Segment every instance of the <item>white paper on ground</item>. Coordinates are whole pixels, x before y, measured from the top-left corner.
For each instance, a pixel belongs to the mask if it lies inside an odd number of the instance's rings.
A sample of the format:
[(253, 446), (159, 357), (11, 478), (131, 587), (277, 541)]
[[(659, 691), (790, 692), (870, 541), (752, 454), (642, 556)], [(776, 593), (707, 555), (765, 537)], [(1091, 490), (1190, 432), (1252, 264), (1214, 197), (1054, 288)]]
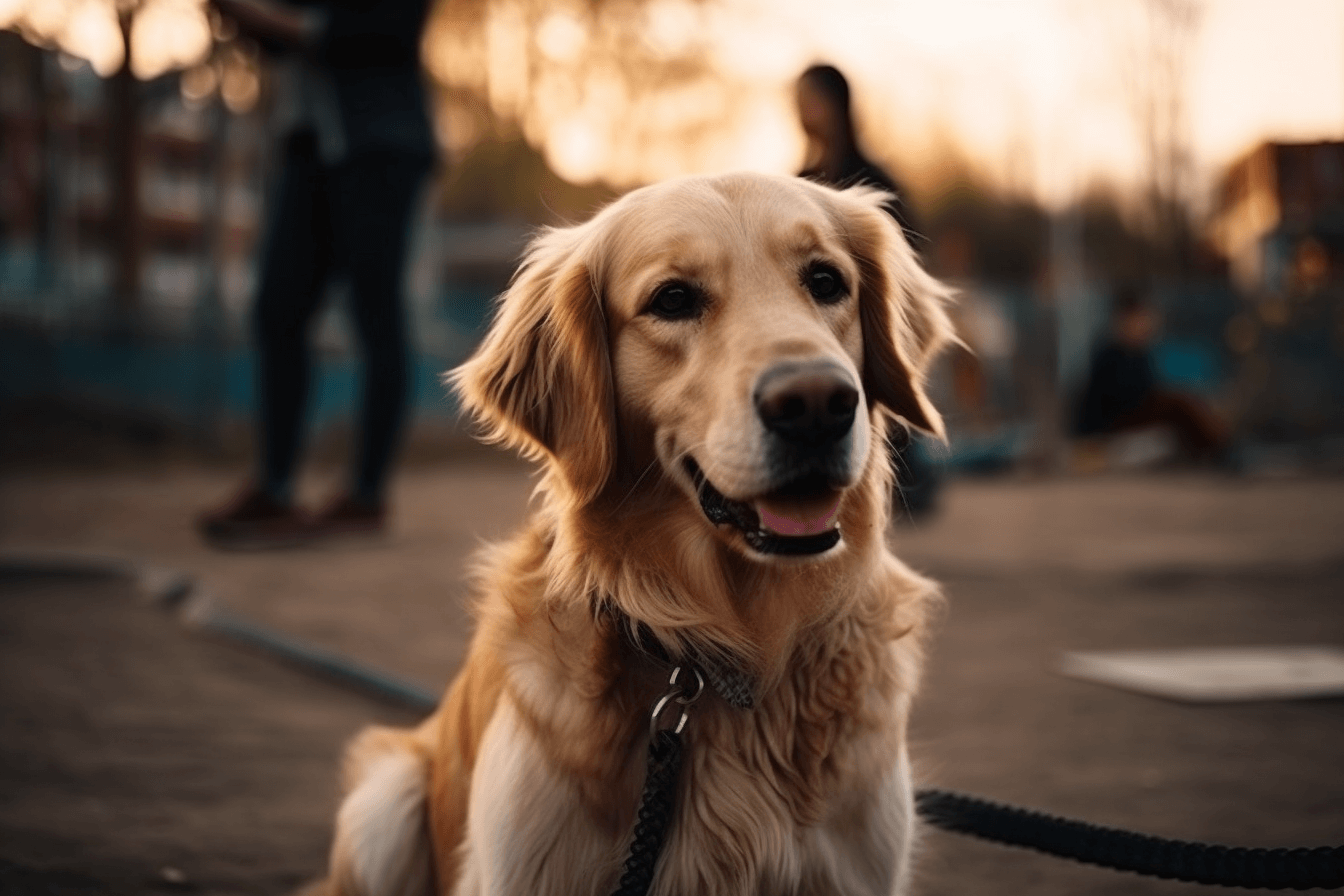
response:
[(1177, 650), (1106, 652), (1073, 652), (1064, 654), (1057, 669), (1063, 675), (1159, 697), (1188, 702), (1227, 702), (1344, 696), (1344, 649), (1331, 646), (1266, 647), (1197, 648)]

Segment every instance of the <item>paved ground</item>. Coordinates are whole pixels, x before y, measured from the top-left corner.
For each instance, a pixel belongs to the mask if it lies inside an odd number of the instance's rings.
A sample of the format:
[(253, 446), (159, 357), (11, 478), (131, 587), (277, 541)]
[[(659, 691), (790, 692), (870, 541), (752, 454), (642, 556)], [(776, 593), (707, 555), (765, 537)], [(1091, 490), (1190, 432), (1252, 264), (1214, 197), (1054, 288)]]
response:
[[(1344, 699), (1192, 708), (1064, 679), (1050, 670), (1062, 650), (1202, 645), (1344, 643), (1344, 479), (1241, 480), (1175, 476), (954, 482), (938, 517), (892, 532), (898, 553), (946, 583), (949, 599), (912, 733), (921, 781), (1168, 836), (1265, 846), (1344, 844)], [(0, 893), (188, 892), (281, 894), (321, 868), (335, 795), (336, 761), (342, 741), (370, 720), (409, 721), (412, 715), (196, 632), (135, 600), (127, 583), (104, 578), (23, 573), (9, 565), (0, 586)], [(453, 672), (470, 627), (462, 608), (464, 560), (478, 542), (504, 533), (523, 516), (531, 484), (526, 470), (500, 457), (467, 453), (448, 463), (412, 465), (397, 483), (395, 531), (385, 543), (262, 554), (220, 554), (201, 546), (189, 525), (195, 513), (233, 488), (233, 472), (180, 457), (153, 464), (11, 464), (0, 472), (0, 553), (70, 550), (185, 571), (230, 611), (437, 690)], [(923, 848), (920, 894), (1185, 894), (1203, 890), (1095, 870), (932, 832)], [(324, 492), (320, 474), (303, 487), (314, 500)]]

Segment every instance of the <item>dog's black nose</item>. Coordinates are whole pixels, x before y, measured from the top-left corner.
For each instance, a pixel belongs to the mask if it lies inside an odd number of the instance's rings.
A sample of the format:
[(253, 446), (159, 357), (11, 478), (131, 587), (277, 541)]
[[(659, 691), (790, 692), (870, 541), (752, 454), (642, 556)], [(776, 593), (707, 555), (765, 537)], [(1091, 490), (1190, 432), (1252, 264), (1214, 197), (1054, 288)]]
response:
[(832, 361), (781, 363), (767, 370), (758, 380), (754, 396), (757, 413), (768, 430), (790, 443), (801, 446), (821, 447), (839, 440), (851, 430), (860, 395), (848, 372)]

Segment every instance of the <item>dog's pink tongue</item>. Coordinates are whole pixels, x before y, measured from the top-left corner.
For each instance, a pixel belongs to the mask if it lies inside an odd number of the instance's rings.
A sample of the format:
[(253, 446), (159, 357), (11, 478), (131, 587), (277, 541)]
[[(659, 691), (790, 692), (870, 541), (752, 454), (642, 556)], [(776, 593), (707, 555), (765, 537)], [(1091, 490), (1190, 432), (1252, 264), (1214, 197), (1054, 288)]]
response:
[(776, 534), (788, 536), (804, 536), (824, 533), (834, 527), (842, 496), (837, 496), (814, 501), (799, 502), (793, 501), (785, 503), (768, 499), (758, 499), (755, 503), (761, 526)]

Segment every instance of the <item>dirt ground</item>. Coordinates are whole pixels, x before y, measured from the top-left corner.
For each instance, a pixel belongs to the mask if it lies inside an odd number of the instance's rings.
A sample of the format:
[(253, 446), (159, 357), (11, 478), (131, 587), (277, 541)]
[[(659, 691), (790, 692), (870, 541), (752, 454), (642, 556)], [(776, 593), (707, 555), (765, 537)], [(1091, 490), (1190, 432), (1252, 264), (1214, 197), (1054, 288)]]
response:
[[(456, 668), (471, 625), (463, 608), (465, 559), (479, 542), (507, 532), (523, 515), (532, 483), (526, 469), (491, 455), (467, 453), (447, 462), (411, 465), (396, 483), (394, 532), (383, 543), (252, 554), (218, 554), (200, 544), (191, 527), (192, 516), (234, 488), (236, 472), (180, 456), (155, 463), (9, 463), (0, 478), (0, 893), (285, 893), (322, 869), (330, 829), (341, 743), (368, 722), (410, 723), (415, 714), (184, 626), (174, 615), (147, 605), (126, 578), (36, 570), (30, 561), (98, 557), (186, 573), (220, 607), (275, 630), (438, 691)], [(1165, 476), (954, 481), (935, 518), (892, 530), (897, 554), (944, 582), (948, 596), (911, 732), (919, 781), (1166, 836), (1255, 846), (1344, 844), (1344, 699), (1189, 707), (1059, 677), (1052, 669), (1064, 650), (1268, 644), (1344, 644), (1344, 479)], [(930, 831), (923, 840), (916, 892), (924, 896), (1016, 894), (1193, 894), (1205, 888), (1141, 879)], [(315, 501), (328, 483), (320, 471), (302, 489)]]

